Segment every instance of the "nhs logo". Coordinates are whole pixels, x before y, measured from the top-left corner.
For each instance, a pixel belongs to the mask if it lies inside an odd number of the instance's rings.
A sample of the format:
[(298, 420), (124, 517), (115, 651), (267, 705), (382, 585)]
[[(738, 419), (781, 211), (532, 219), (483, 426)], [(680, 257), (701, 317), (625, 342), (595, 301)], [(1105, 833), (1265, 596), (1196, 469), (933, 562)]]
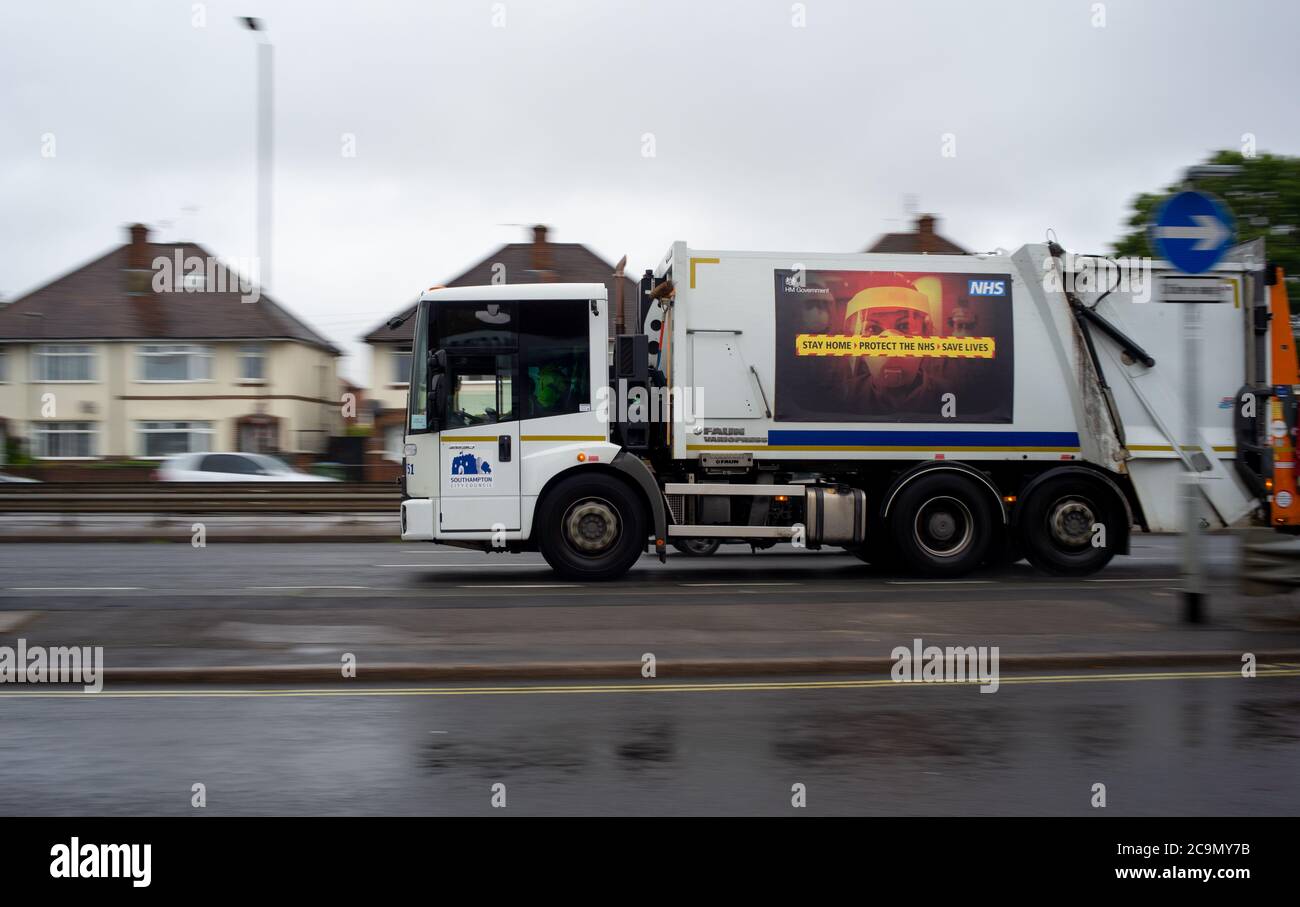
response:
[(968, 279), (968, 295), (972, 296), (993, 297), (1005, 297), (1007, 280), (1003, 279)]

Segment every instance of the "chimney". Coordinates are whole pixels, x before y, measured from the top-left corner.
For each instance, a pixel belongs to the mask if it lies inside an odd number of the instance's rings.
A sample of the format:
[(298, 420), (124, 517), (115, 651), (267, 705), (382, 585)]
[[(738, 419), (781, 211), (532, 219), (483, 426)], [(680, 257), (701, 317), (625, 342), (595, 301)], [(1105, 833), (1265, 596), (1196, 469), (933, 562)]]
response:
[(936, 233), (936, 218), (928, 213), (918, 217), (916, 223), (916, 232), (918, 236), (918, 252), (929, 253), (937, 251), (937, 245), (935, 241)]
[(546, 279), (545, 272), (551, 271), (550, 260), (550, 253), (547, 241), (548, 226), (539, 224), (532, 228), (533, 235), (532, 254), (532, 270), (543, 273), (543, 279)]
[(152, 291), (152, 258), (149, 240), (149, 228), (140, 223), (136, 223), (128, 226), (129, 241), (127, 247), (126, 264), (122, 270), (127, 294), (133, 296), (149, 295)]
[(152, 257), (150, 253), (149, 242), (149, 228), (140, 223), (136, 223), (128, 226), (129, 242), (126, 268), (136, 270), (147, 270), (151, 268)]

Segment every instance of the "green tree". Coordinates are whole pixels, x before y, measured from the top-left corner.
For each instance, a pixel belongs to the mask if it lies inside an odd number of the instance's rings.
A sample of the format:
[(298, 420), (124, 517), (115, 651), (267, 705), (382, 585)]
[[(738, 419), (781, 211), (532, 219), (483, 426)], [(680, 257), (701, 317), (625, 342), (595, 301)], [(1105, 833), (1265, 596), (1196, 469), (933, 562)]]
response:
[(1238, 243), (1264, 238), (1268, 260), (1282, 266), (1286, 272), (1288, 294), (1293, 313), (1300, 312), (1300, 157), (1265, 154), (1251, 157), (1232, 151), (1218, 151), (1206, 163), (1239, 165), (1240, 171), (1232, 175), (1199, 177), (1194, 184), (1171, 185), (1159, 193), (1142, 193), (1134, 199), (1127, 225), (1131, 230), (1114, 245), (1117, 256), (1154, 256), (1148, 242), (1147, 228), (1158, 207), (1168, 196), (1188, 187), (1215, 194), (1228, 205), (1236, 219)]

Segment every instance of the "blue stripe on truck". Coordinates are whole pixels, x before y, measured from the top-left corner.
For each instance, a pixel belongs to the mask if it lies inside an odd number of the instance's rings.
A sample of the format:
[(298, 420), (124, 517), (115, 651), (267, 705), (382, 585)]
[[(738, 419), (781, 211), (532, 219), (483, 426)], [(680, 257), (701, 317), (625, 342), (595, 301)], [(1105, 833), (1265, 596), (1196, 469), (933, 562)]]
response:
[(919, 447), (939, 450), (950, 447), (1044, 448), (1078, 448), (1080, 443), (1077, 432), (971, 431), (892, 431), (870, 430), (831, 431), (821, 430), (769, 430), (768, 447), (852, 446), (875, 447)]

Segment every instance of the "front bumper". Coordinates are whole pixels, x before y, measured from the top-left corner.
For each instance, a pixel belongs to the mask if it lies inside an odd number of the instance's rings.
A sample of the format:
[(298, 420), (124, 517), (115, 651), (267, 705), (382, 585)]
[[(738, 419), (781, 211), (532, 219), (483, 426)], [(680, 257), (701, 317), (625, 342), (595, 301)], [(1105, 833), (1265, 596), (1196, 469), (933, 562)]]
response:
[(437, 506), (437, 500), (426, 498), (408, 498), (401, 503), (401, 538), (405, 541), (434, 541), (434, 516)]

